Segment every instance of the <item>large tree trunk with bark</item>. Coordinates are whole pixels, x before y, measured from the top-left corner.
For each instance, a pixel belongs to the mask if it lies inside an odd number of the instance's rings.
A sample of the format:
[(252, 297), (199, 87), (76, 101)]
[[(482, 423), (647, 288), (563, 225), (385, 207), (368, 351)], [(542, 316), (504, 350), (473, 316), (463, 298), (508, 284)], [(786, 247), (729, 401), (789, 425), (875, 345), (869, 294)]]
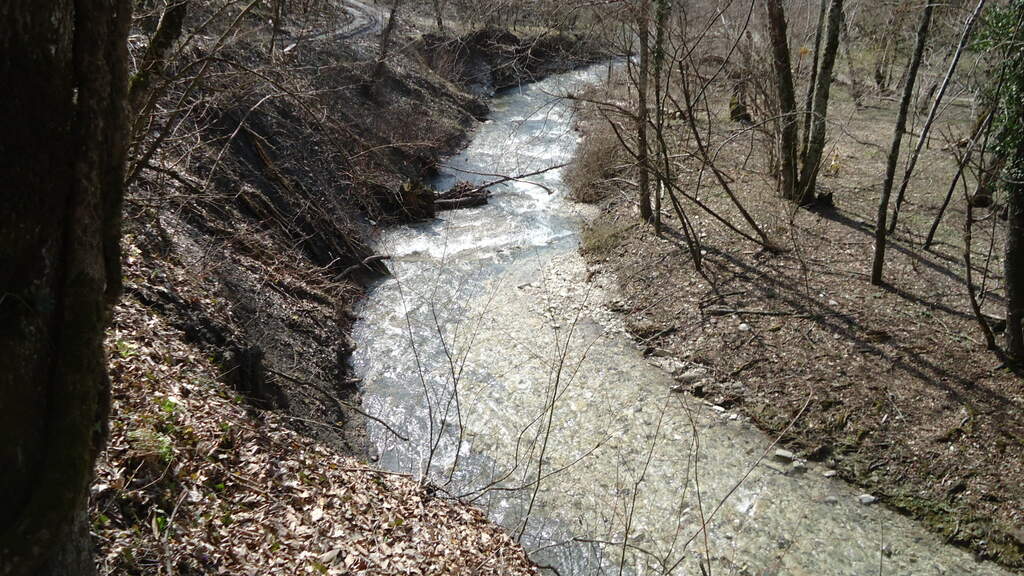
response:
[(806, 151), (802, 158), (802, 166), (798, 186), (799, 197), (798, 202), (802, 205), (810, 204), (815, 198), (816, 181), (825, 143), (826, 122), (834, 65), (838, 49), (840, 28), (842, 24), (843, 4), (842, 0), (831, 0), (828, 11), (824, 48), (814, 87), (810, 121), (808, 129), (809, 134)]
[(0, 575), (87, 574), (93, 573), (86, 507), (95, 458), (105, 440), (109, 392), (102, 341), (110, 310), (120, 291), (120, 216), (125, 148), (127, 34), (131, 18), (131, 0), (13, 0), (0, 5), (0, 77), (5, 87), (0, 105), (0, 121), (5, 131), (0, 150), (3, 159), (4, 207), (0, 215), (0, 376)]
[[(1006, 352), (1009, 358), (1019, 364), (1024, 363), (1024, 139), (1019, 139), (1012, 158), (1006, 171), (1007, 209), (1007, 234), (1004, 264), (1006, 291), (1006, 332), (1005, 336)], [(1024, 81), (1017, 79), (1018, 90), (1024, 89)]]
[(886, 243), (886, 225), (889, 201), (891, 194), (902, 141), (905, 131), (908, 111), (911, 103), (918, 70), (922, 59), (934, 6), (931, 0), (929, 0), (923, 10), (917, 33), (914, 52), (908, 70), (902, 98), (895, 126), (893, 139), (887, 161), (887, 166), (876, 219), (875, 243), (871, 277), (871, 284), (881, 285)]
[(798, 127), (794, 87), (788, 43), (786, 17), (780, 0), (765, 0), (770, 39), (772, 47), (773, 60), (780, 117), (781, 133), (780, 158), (780, 187), (783, 198), (794, 201), (800, 200), (797, 196), (797, 147)]

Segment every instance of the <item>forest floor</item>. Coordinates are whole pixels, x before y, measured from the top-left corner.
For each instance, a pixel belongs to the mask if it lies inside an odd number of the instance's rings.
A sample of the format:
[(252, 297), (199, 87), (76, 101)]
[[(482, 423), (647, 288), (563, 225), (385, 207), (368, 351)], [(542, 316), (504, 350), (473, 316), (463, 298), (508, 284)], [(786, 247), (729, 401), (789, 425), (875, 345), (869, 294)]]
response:
[[(859, 109), (840, 87), (830, 109), (830, 138), (818, 191), (833, 193), (835, 208), (796, 211), (777, 198), (774, 180), (767, 175), (764, 136), (729, 121), (727, 99), (716, 101), (711, 111), (711, 147), (740, 200), (782, 251), (774, 255), (741, 238), (680, 198), (699, 235), (704, 253), (702, 274), (695, 270), (668, 199), (663, 214), (664, 232), (659, 239), (651, 227), (639, 225), (634, 187), (624, 183), (635, 177), (602, 120), (592, 109), (583, 115), (584, 140), (577, 169), (598, 165), (624, 168), (576, 178), (576, 196), (601, 201), (603, 213), (584, 229), (581, 248), (595, 274), (614, 274), (624, 299), (612, 305), (627, 315), (634, 337), (659, 356), (669, 354), (710, 368), (712, 377), (679, 387), (718, 406), (742, 411), (768, 433), (782, 433), (809, 400), (806, 409), (782, 439), (798, 453), (836, 468), (840, 475), (981, 556), (1021, 570), (1024, 561), (1024, 385), (988, 351), (968, 302), (963, 254), (964, 192), (958, 187), (931, 250), (922, 249), (923, 238), (948, 189), (956, 164), (941, 134), (964, 134), (972, 123), (968, 108), (954, 105), (941, 119), (915, 173), (896, 233), (890, 239), (885, 268), (886, 287), (869, 284), (875, 214), (896, 107), (892, 99), (873, 99)], [(986, 313), (1002, 317), (999, 205), (974, 211), (973, 273)], [(680, 160), (677, 174), (682, 188), (694, 194), (702, 177), (699, 196), (723, 216), (744, 227), (739, 212), (694, 160)], [(670, 133), (689, 134), (685, 124), (677, 120)], [(912, 149), (916, 139), (908, 137), (903, 150)]]

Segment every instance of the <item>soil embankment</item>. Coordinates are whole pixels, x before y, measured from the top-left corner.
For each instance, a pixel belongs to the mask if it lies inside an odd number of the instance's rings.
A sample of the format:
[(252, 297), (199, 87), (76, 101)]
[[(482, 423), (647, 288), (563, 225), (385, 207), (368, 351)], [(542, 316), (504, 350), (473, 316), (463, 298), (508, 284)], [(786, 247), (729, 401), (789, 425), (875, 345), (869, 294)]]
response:
[[(578, 197), (601, 202), (602, 214), (584, 230), (582, 248), (593, 273), (616, 277), (624, 297), (614, 305), (628, 317), (632, 333), (655, 362), (669, 356), (682, 364), (676, 386), (717, 406), (745, 413), (761, 428), (782, 438), (795, 453), (835, 468), (840, 476), (928, 525), (948, 540), (1017, 569), (1024, 567), (1024, 421), (1020, 379), (1003, 369), (985, 348), (965, 296), (961, 229), (965, 213), (958, 207), (944, 221), (932, 251), (921, 249), (922, 232), (942, 201), (953, 168), (941, 149), (926, 150), (922, 162), (926, 167), (914, 185), (914, 202), (893, 240), (887, 265), (888, 288), (868, 284), (878, 175), (884, 173), (885, 134), (895, 112), (885, 103), (853, 115), (851, 98), (841, 93), (835, 105), (839, 116), (849, 119), (818, 185), (833, 195), (835, 208), (793, 211), (776, 197), (761, 149), (740, 136), (724, 101), (713, 102), (709, 132), (724, 142), (715, 162), (733, 178), (732, 189), (783, 251), (771, 255), (744, 241), (695, 208), (690, 211), (704, 252), (703, 273), (696, 271), (673, 213), (664, 212), (665, 232), (660, 238), (638, 220), (626, 159), (598, 117), (582, 122), (586, 137), (575, 170)], [(730, 221), (741, 222), (740, 214), (697, 163), (683, 163), (678, 182)], [(988, 289), (985, 311), (997, 316), (1001, 303), (999, 288)], [(994, 236), (976, 248), (975, 260), (981, 263), (1001, 240)], [(974, 271), (997, 287), (1000, 263)], [(952, 112), (944, 129), (955, 131), (964, 120)]]

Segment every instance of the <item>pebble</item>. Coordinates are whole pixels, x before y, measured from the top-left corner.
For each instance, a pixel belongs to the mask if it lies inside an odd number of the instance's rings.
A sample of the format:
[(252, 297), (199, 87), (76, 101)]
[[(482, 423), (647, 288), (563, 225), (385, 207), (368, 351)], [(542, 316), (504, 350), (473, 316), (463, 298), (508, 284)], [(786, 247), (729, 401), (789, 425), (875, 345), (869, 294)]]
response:
[(777, 449), (774, 454), (775, 459), (787, 462), (791, 462), (795, 459), (795, 455), (790, 451), (783, 449)]
[(723, 413), (727, 410), (723, 407), (718, 405), (714, 405), (710, 407), (716, 411), (720, 413)]
[(826, 470), (822, 472), (822, 474), (825, 478), (832, 478), (838, 475), (836, 470)]
[(749, 324), (745, 323), (741, 323), (738, 327), (738, 329), (742, 332), (747, 332), (751, 330), (751, 326)]
[(703, 378), (707, 375), (708, 371), (706, 368), (693, 368), (674, 376), (675, 380), (682, 383), (690, 382), (694, 382)]
[(878, 499), (874, 496), (870, 494), (863, 494), (857, 497), (857, 498), (860, 503), (864, 505), (869, 505), (875, 503)]

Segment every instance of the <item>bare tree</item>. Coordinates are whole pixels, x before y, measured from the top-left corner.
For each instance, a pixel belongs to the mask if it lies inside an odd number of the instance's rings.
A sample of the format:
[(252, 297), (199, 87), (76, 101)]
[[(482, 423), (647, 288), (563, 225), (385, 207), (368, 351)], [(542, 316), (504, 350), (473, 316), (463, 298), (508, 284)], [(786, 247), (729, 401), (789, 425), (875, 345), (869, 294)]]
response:
[[(665, 104), (670, 68), (666, 70), (665, 64), (666, 56), (666, 37), (669, 17), (672, 7), (672, 0), (655, 0), (656, 4), (655, 17), (655, 38), (653, 72), (653, 76), (655, 92), (655, 126), (658, 145), (658, 151), (664, 173), (664, 178), (671, 178), (669, 156), (664, 134), (665, 126)], [(663, 192), (665, 188), (664, 180), (659, 175), (657, 188), (655, 192), (653, 215), (656, 234), (661, 234), (661, 209)]]
[(432, 0), (432, 2), (435, 14), (435, 20), (438, 31), (440, 32), (444, 31), (444, 19), (443, 15), (445, 6), (445, 0)]
[(813, 97), (809, 125), (806, 129), (809, 134), (805, 136), (808, 145), (801, 158), (802, 165), (799, 181), (799, 204), (804, 205), (811, 203), (815, 199), (816, 180), (825, 144), (826, 121), (833, 70), (839, 43), (839, 32), (842, 25), (843, 0), (831, 0), (828, 11), (825, 44), (819, 70), (814, 74)]
[(649, 148), (647, 129), (649, 114), (647, 97), (650, 68), (649, 39), (650, 17), (650, 0), (640, 0), (636, 23), (639, 40), (639, 57), (637, 87), (638, 99), (636, 119), (636, 127), (638, 142), (638, 161), (639, 203), (641, 219), (646, 222), (652, 221), (650, 189)]
[(886, 221), (888, 213), (888, 207), (893, 185), (896, 167), (899, 157), (901, 144), (906, 128), (907, 115), (913, 96), (913, 90), (927, 40), (934, 4), (929, 0), (923, 9), (916, 37), (915, 49), (907, 72), (907, 76), (894, 130), (894, 135), (887, 161), (886, 171), (880, 198), (876, 221), (874, 253), (870, 283), (881, 286), (886, 244)]
[(985, 4), (985, 0), (979, 0), (974, 10), (968, 17), (951, 62), (937, 94), (934, 99), (927, 118), (921, 130), (914, 150), (906, 167), (896, 199), (888, 229), (888, 233), (892, 234), (895, 230), (906, 190), (917, 161), (924, 146), (927, 141), (930, 130), (937, 115), (942, 101), (970, 37), (972, 29)]
[(86, 508), (95, 458), (105, 442), (110, 393), (103, 349), (104, 328), (120, 292), (120, 220), (127, 127), (127, 38), (132, 8), (131, 0), (58, 0), (51, 2), (15, 0), (0, 7), (0, 72), (6, 83), (0, 114), (6, 132), (3, 139), (5, 207), (0, 213), (0, 320), (0, 408), (0, 438), (0, 575), (85, 575), (94, 573)]
[(781, 130), (780, 158), (781, 172), (779, 181), (783, 198), (799, 202), (797, 186), (797, 146), (798, 130), (795, 94), (788, 41), (787, 23), (781, 0), (765, 0), (770, 39), (772, 51), (780, 116)]
[(396, 22), (396, 18), (401, 4), (401, 0), (394, 0), (390, 10), (387, 22), (381, 33), (378, 58), (373, 74), (373, 83), (379, 81), (384, 71), (390, 47), (391, 39)]
[(800, 157), (802, 159), (806, 158), (812, 116), (811, 112), (812, 108), (819, 62), (820, 58), (821, 41), (824, 29), (824, 21), (827, 8), (827, 0), (820, 0), (818, 19), (814, 37), (814, 45), (812, 53), (810, 73), (810, 79), (808, 83), (804, 106), (803, 129), (801, 134)]

